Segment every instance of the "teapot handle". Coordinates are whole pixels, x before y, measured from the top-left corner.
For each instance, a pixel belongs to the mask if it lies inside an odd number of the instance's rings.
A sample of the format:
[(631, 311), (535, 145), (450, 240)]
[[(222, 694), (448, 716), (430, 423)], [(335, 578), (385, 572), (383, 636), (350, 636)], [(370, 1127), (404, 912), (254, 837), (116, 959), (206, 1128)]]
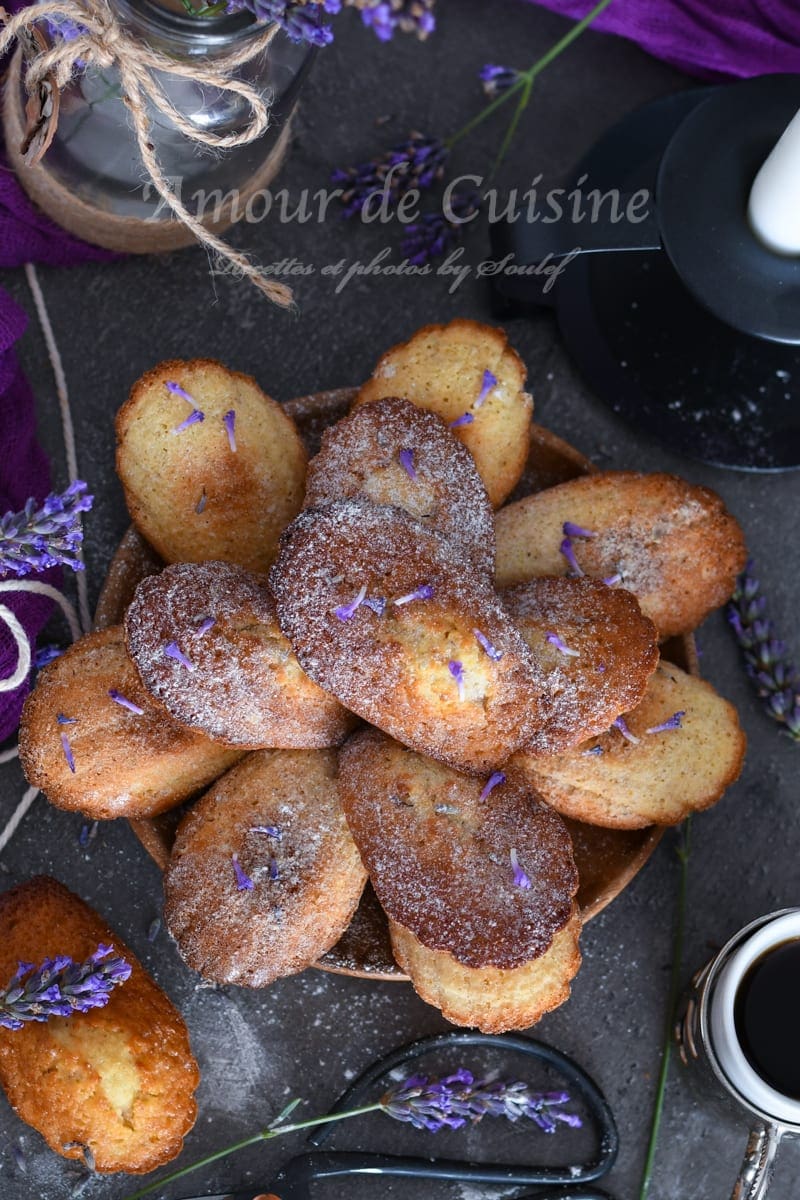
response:
[(731, 1200), (765, 1200), (774, 1173), (776, 1157), (782, 1137), (782, 1131), (775, 1124), (759, 1123), (751, 1131), (739, 1175), (733, 1190)]

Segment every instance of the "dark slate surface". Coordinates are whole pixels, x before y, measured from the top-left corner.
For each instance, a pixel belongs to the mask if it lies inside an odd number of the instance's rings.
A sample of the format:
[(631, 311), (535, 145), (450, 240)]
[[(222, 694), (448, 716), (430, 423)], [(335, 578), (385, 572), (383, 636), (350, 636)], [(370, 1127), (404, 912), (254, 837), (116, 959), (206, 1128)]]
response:
[[(193, 249), (178, 255), (40, 274), (72, 393), (81, 472), (99, 498), (87, 523), (89, 587), (94, 598), (126, 518), (113, 469), (113, 416), (136, 377), (163, 357), (210, 355), (255, 375), (278, 399), (362, 380), (380, 351), (427, 321), (488, 314), (483, 286), (472, 280), (451, 296), (443, 279), (360, 278), (335, 297), (331, 279), (300, 279), (297, 315), (274, 311), (247, 286), (209, 277), (204, 253)], [(82, 819), (56, 811), (40, 798), (0, 860), (4, 888), (40, 872), (51, 872), (101, 910), (185, 1013), (203, 1072), (198, 1123), (187, 1144), (185, 1162), (265, 1125), (292, 1095), (307, 1097), (309, 1112), (323, 1110), (353, 1074), (394, 1045), (445, 1025), (407, 986), (369, 983), (310, 972), (261, 992), (204, 989), (183, 966), (164, 932), (150, 945), (145, 935), (161, 904), (160, 876), (124, 822), (103, 825), (88, 851), (78, 845)], [(358, 160), (415, 126), (445, 133), (459, 127), (480, 105), (475, 73), (485, 60), (526, 65), (563, 34), (565, 23), (518, 0), (441, 0), (440, 34), (423, 46), (405, 41), (383, 49), (354, 22), (343, 21), (337, 44), (321, 55), (305, 94), (294, 153), (282, 179), (291, 189), (323, 186), (331, 166)], [(622, 1135), (621, 1155), (609, 1186), (619, 1200), (638, 1194), (665, 1016), (678, 872), (670, 834), (650, 865), (623, 896), (587, 929), (583, 942), (585, 962), (568, 1005), (542, 1022), (537, 1033), (578, 1058), (601, 1083), (614, 1107)], [(740, 709), (751, 743), (744, 775), (717, 809), (695, 820), (684, 978), (736, 929), (758, 914), (797, 903), (796, 749), (761, 712), (749, 688), (723, 617), (717, 613), (698, 633), (703, 671)], [(672, 470), (718, 489), (744, 524), (780, 625), (791, 634), (797, 553), (794, 521), (800, 477), (751, 477), (721, 472), (670, 456), (610, 416), (570, 369), (549, 316), (510, 325), (512, 339), (527, 360), (539, 420), (606, 466)], [(604, 128), (633, 106), (688, 82), (631, 45), (590, 33), (541, 79), (501, 181), (525, 184), (540, 171), (551, 180), (566, 170)], [(729, 1195), (744, 1142), (744, 1129), (709, 1112), (695, 1100), (680, 1070), (672, 1068), (652, 1200), (721, 1200)], [(288, 256), (321, 267), (344, 256), (366, 261), (391, 240), (386, 231), (348, 228), (331, 219), (325, 226), (256, 226), (235, 235), (265, 262)], [(79, 1178), (0, 1102), (0, 1194), (8, 1200), (64, 1198)], [(40, 333), (34, 322), (22, 345), (22, 358), (39, 398), (42, 433), (61, 483), (66, 475), (53, 384)], [(206, 1172), (193, 1188), (203, 1193), (244, 1181), (263, 1186), (294, 1143), (256, 1149)], [(447, 1150), (481, 1152), (578, 1157), (580, 1143), (520, 1135), (507, 1146), (496, 1125)], [(342, 1184), (319, 1189), (319, 1195), (478, 1200), (479, 1190), (461, 1185), (388, 1185), (375, 1181), (346, 1192)], [(459, 149), (458, 169), (483, 172), (497, 143), (502, 118)], [(796, 1198), (800, 1155), (796, 1146), (785, 1147), (771, 1197)], [(97, 1179), (82, 1193), (93, 1200), (119, 1200), (135, 1188), (123, 1178)], [(6, 819), (24, 788), (20, 772), (3, 768), (0, 819)], [(347, 1145), (363, 1145), (381, 1131), (374, 1125), (348, 1129)], [(3, 281), (29, 310), (33, 310), (21, 272)], [(470, 251), (475, 262), (485, 255), (478, 236)], [(24, 1151), (26, 1174), (15, 1162), (15, 1146)], [(168, 1194), (182, 1197), (194, 1189), (185, 1184)]]

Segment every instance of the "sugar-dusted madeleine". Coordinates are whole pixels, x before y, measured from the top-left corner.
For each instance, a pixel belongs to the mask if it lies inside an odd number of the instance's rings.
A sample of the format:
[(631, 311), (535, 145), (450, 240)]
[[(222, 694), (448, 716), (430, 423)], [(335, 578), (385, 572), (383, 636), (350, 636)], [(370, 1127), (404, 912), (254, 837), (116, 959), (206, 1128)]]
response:
[(496, 773), (488, 779), (471, 778), (413, 752), (374, 729), (356, 733), (340, 751), (339, 785), (345, 816), (386, 916), (411, 932), (427, 949), (445, 951), (464, 967), (515, 969), (543, 955), (572, 916), (578, 879), (569, 836), (561, 817), (541, 801), (520, 775)]
[(190, 811), (179, 827), (165, 879), (165, 920), (186, 962), (206, 979), (258, 988), (311, 965), (341, 937), (357, 907), (367, 876), (344, 818), (336, 784), (336, 752), (318, 751), (260, 751), (251, 755), (219, 781)]
[(146, 692), (125, 650), (122, 627), (114, 626), (81, 639), (41, 671), (23, 709), (19, 740), (20, 760), (28, 781), (41, 789), (54, 805), (96, 819), (154, 816), (173, 807), (209, 784), (240, 758), (242, 752), (214, 743), (202, 735), (175, 724)]
[(497, 1033), (528, 1028), (569, 998), (571, 981), (580, 967), (581, 957), (579, 946), (581, 919), (576, 906), (567, 924), (556, 933), (549, 948), (543, 955), (515, 968), (479, 967), (465, 966), (445, 951), (428, 949), (409, 931), (393, 920), (389, 923), (392, 947), (397, 963), (408, 976), (420, 997), (440, 1010), (445, 1018), (455, 1024), (476, 1028), (486, 1033)]
[(305, 507), (313, 507), (356, 496), (403, 509), (419, 520), (439, 530), (477, 570), (494, 579), (495, 545), (493, 511), (472, 455), (435, 413), (426, 411), (403, 399), (385, 398), (358, 407), (324, 433), (320, 451), (309, 463)]
[(280, 555), (270, 574), (281, 629), (292, 645), (303, 671), (352, 711), (410, 746), (462, 769), (479, 773), (503, 763), (535, 731), (542, 691), (528, 651), (485, 576), (478, 575), (441, 534), (394, 507), (375, 505), (365, 499), (353, 499), (302, 512), (282, 536)]
[(647, 682), (660, 660), (654, 623), (643, 616), (634, 595), (621, 588), (610, 588), (601, 581), (585, 577), (541, 577), (505, 590), (501, 599), (526, 642), (539, 669), (545, 672), (550, 703), (544, 708), (543, 718), (525, 749), (526, 754), (556, 754), (608, 729), (614, 719), (636, 706), (645, 694)]
[(255, 571), (265, 571), (274, 558), (280, 532), (302, 506), (307, 456), (291, 418), (248, 376), (229, 370), (212, 359), (163, 362), (138, 380), (116, 418), (117, 467), (131, 517), (142, 534), (166, 562), (220, 560), (234, 562)]
[(303, 673), (287, 639), (281, 633), (265, 576), (258, 576), (228, 562), (178, 563), (139, 582), (124, 621), (127, 649), (148, 692), (178, 722), (224, 744), (246, 748), (314, 748), (339, 744), (354, 726), (355, 718)]
[(560, 813), (586, 823), (621, 829), (638, 829), (652, 824), (675, 825), (692, 812), (710, 807), (740, 775), (746, 743), (735, 708), (716, 693), (710, 684), (664, 661), (650, 680), (644, 701), (622, 719), (622, 724), (570, 751), (547, 759), (521, 753), (514, 756), (509, 765), (523, 773), (540, 795)]
[(459, 318), (446, 325), (429, 325), (418, 330), (408, 342), (393, 347), (381, 357), (372, 376), (359, 391), (356, 405), (387, 397), (404, 397), (418, 406), (437, 413), (455, 433), (472, 454), (493, 506), (500, 506), (520, 479), (527, 458), (533, 399), (525, 392), (526, 368), (501, 329)]
[(16, 1113), (40, 1133), (52, 1150), (68, 1159), (83, 1160), (99, 1173), (127, 1172), (137, 1174), (151, 1171), (177, 1156), (196, 1117), (194, 1094), (200, 1077), (182, 1017), (130, 951), (96, 913), (55, 879), (39, 876), (0, 896), (0, 986), (7, 986), (20, 961), (35, 964), (64, 955), (82, 963), (102, 945), (109, 946), (133, 968), (129, 978), (112, 989), (106, 1006), (30, 1024), (18, 1030), (0, 1029), (0, 1083)]
[(747, 557), (741, 527), (714, 492), (671, 475), (613, 471), (579, 477), (513, 503), (497, 514), (497, 581), (501, 589), (543, 575), (558, 575), (577, 570), (596, 577), (611, 579), (635, 594), (644, 614), (652, 619), (662, 639), (693, 630), (710, 612), (728, 600)]

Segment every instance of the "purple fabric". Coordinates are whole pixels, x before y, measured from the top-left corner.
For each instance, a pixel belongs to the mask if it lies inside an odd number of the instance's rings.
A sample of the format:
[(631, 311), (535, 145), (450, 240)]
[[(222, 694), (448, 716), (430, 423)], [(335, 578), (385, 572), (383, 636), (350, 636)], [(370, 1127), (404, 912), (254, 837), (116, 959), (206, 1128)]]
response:
[[(652, 55), (686, 72), (706, 78), (742, 77), (783, 72), (800, 73), (800, 3), (796, 0), (612, 0), (611, 4), (593, 23), (592, 28), (620, 35), (635, 42)], [(596, 0), (533, 0), (543, 6), (578, 21), (595, 7)]]
[[(0, 289), (0, 482), (0, 514), (22, 508), (30, 495), (41, 501), (50, 489), (49, 461), (37, 441), (34, 396), (20, 368), (14, 347), (27, 325), (27, 316), (6, 291)], [(18, 267), (30, 261), (65, 267), (85, 261), (104, 261), (114, 256), (81, 242), (55, 225), (32, 204), (8, 165), (0, 147), (0, 268)], [(0, 601), (15, 613), (33, 643), (52, 611), (52, 601), (23, 593), (0, 594)], [(17, 729), (21, 707), (30, 684), (26, 683), (14, 692), (0, 694), (0, 741)], [(5, 623), (0, 622), (0, 678), (11, 676), (17, 664), (16, 644)], [(56, 569), (27, 577), (59, 585), (61, 578), (60, 570)], [(13, 0), (6, 6), (15, 12), (21, 5)]]

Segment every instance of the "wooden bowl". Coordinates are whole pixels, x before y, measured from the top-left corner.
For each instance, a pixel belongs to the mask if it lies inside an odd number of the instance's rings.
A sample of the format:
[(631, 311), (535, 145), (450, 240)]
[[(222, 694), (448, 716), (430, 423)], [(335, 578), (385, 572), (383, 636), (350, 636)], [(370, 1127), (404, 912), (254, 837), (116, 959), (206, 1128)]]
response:
[[(578, 898), (585, 922), (599, 913), (626, 887), (646, 863), (664, 833), (659, 825), (636, 831), (617, 831), (568, 820), (580, 879)], [(353, 921), (339, 942), (316, 964), (320, 969), (366, 978), (400, 981), (405, 979), (392, 957), (387, 921), (369, 884)], [(103, 628), (120, 622), (139, 581), (162, 568), (161, 560), (132, 526), (125, 534), (112, 561), (96, 608), (95, 627)], [(597, 470), (592, 463), (566, 442), (534, 423), (531, 429), (529, 458), (514, 499)], [(310, 454), (317, 452), (323, 430), (349, 411), (356, 389), (338, 389), (290, 401), (285, 407), (295, 421)], [(166, 867), (183, 807), (151, 819), (130, 821), (136, 836), (162, 870)], [(693, 637), (675, 638), (664, 647), (665, 658), (693, 674), (699, 674)]]

